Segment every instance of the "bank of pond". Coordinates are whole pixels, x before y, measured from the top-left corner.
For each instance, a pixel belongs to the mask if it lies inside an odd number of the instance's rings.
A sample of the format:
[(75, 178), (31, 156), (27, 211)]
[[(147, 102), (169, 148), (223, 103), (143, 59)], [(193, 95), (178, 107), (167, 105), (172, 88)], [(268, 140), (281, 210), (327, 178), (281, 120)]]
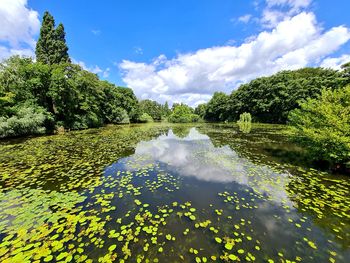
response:
[(342, 174), (331, 174), (306, 160), (305, 151), (288, 139), (288, 128), (283, 125), (251, 125), (195, 123), (190, 124), (150, 123), (152, 124), (111, 125), (101, 128), (70, 132), (57, 135), (0, 140), (0, 262), (271, 262), (350, 262), (350, 178)]

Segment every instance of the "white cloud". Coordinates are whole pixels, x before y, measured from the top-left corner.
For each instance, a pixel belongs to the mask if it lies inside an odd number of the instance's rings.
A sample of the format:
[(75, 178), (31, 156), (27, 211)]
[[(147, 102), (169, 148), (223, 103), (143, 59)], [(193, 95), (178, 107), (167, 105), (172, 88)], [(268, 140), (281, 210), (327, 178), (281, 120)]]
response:
[(346, 63), (350, 62), (350, 54), (345, 54), (339, 57), (334, 58), (327, 58), (323, 60), (320, 66), (326, 68), (330, 68), (338, 70), (341, 69), (341, 66)]
[(238, 21), (243, 23), (247, 23), (251, 20), (252, 16), (251, 14), (247, 14), (245, 15), (244, 15), (238, 18)]
[(280, 6), (278, 7), (288, 6), (294, 9), (306, 8), (307, 7), (311, 5), (312, 1), (313, 0), (266, 0), (267, 6), (269, 7), (273, 7)]
[(108, 78), (110, 74), (110, 68), (106, 68), (103, 72), (102, 77), (104, 78)]
[(325, 57), (330, 55), (350, 39), (350, 30), (344, 26), (333, 27), (327, 31), (323, 31), (318, 25), (314, 14), (303, 12), (295, 16), (286, 18), (269, 31), (264, 31), (240, 45), (232, 46), (219, 46), (199, 50), (193, 53), (181, 54), (172, 59), (167, 59), (163, 54), (149, 63), (141, 63), (125, 60), (119, 65), (123, 73), (123, 80), (129, 87), (133, 88), (137, 96), (142, 99), (149, 98), (161, 101), (181, 101), (193, 105), (208, 100), (214, 91), (223, 91), (229, 93), (239, 84), (260, 76), (272, 74), (284, 69), (294, 69), (311, 65), (319, 64)]
[(10, 57), (14, 55), (17, 55), (26, 57), (30, 57), (34, 58), (35, 56), (33, 49), (29, 48), (20, 48), (18, 49), (0, 45), (0, 61), (1, 61)]
[(268, 28), (272, 28), (282, 21), (286, 19), (299, 13), (304, 10), (305, 11), (311, 4), (313, 0), (266, 0), (266, 6), (263, 11), (260, 21), (264, 27)]
[(39, 16), (38, 12), (32, 10), (27, 7), (27, 0), (1, 0), (0, 9), (0, 42), (2, 42), (0, 49), (1, 51), (0, 56), (0, 60), (4, 59), (12, 55), (18, 54), (19, 55), (34, 56), (35, 36), (39, 33), (40, 25)]
[(103, 77), (104, 78), (109, 78), (110, 68), (102, 69), (98, 66), (97, 65), (93, 66), (87, 66), (85, 62), (72, 59), (72, 62), (75, 64), (77, 64), (85, 70), (86, 70), (92, 73), (97, 74)]

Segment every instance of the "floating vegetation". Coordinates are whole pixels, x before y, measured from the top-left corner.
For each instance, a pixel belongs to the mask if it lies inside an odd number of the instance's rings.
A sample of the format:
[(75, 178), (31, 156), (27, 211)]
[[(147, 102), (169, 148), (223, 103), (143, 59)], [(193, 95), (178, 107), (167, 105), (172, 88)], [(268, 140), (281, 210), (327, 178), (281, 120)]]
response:
[(7, 262), (233, 262), (348, 262), (350, 258), (350, 178), (335, 176), (304, 166), (298, 166), (273, 153), (278, 150), (293, 149), (283, 137), (283, 126), (252, 126), (249, 134), (238, 132), (238, 126), (227, 125), (197, 124), (195, 129), (188, 125), (152, 124), (153, 125), (110, 126), (99, 129), (68, 133), (64, 135), (48, 136), (0, 142), (0, 262)]

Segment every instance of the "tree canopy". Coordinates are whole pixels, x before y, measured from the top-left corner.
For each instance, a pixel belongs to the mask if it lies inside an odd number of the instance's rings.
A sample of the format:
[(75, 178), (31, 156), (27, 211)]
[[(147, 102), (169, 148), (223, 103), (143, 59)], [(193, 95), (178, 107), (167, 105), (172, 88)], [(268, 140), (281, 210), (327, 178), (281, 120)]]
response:
[(327, 89), (323, 89), (320, 95), (316, 98), (308, 98), (300, 103), (300, 109), (296, 109), (291, 112), (289, 116), (290, 123), (293, 128), (293, 135), (294, 139), (307, 149), (310, 153), (312, 158), (318, 160), (323, 160), (327, 161), (333, 166), (347, 164), (350, 168), (350, 86), (335, 90)]
[(315, 98), (320, 94), (323, 88), (337, 89), (344, 86), (348, 78), (344, 77), (344, 72), (339, 72), (331, 69), (315, 68), (304, 68), (299, 70), (289, 71), (283, 71), (268, 77), (263, 77), (255, 79), (246, 84), (241, 85), (238, 89), (233, 91), (230, 95), (220, 92), (216, 92), (206, 106), (206, 110), (204, 116), (205, 120), (212, 121), (226, 121), (224, 120), (236, 121), (242, 113), (247, 112), (251, 113), (253, 120), (257, 122), (274, 123), (286, 123), (287, 121), (289, 112), (294, 109), (299, 107), (298, 101), (308, 98)]
[(172, 113), (169, 117), (169, 121), (171, 122), (178, 123), (182, 123), (197, 122), (201, 119), (200, 118), (197, 114), (194, 114), (194, 110), (192, 108), (185, 104), (174, 104), (173, 107)]
[[(29, 116), (29, 113), (39, 112), (52, 121), (42, 121), (40, 125), (42, 125), (47, 129), (53, 129), (50, 125), (61, 126), (70, 129), (79, 129), (91, 127), (97, 127), (106, 123), (123, 123), (137, 120), (140, 113), (137, 99), (132, 90), (128, 88), (118, 87), (106, 81), (99, 80), (98, 76), (82, 69), (79, 65), (75, 65), (70, 63), (63, 63), (50, 65), (39, 62), (35, 62), (27, 58), (13, 57), (0, 64), (0, 106), (2, 121), (20, 116)], [(28, 114), (21, 114), (22, 110), (29, 108), (32, 110), (25, 110)]]

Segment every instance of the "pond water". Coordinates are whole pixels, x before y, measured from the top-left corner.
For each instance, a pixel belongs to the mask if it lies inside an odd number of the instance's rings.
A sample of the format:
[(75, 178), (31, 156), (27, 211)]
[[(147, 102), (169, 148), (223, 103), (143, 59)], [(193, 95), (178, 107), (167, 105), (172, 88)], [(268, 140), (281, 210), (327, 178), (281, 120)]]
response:
[(57, 135), (4, 141), (0, 142), (0, 262), (219, 262), (350, 262), (350, 178), (342, 175), (331, 175), (312, 168), (304, 160), (305, 153), (287, 140), (285, 126), (259, 125), (241, 129), (234, 125), (205, 124), (187, 125), (153, 124), (149, 125), (115, 126)]

